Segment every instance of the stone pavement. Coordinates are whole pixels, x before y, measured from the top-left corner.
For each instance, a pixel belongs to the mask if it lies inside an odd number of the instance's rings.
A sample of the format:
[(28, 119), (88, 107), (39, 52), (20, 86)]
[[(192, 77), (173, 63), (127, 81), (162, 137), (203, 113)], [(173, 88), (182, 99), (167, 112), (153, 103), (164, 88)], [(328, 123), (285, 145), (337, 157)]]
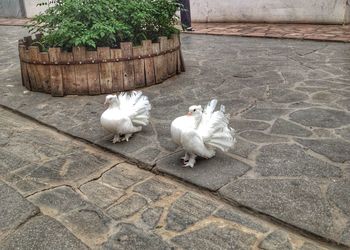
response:
[(325, 25), (303, 24), (280, 24), (258, 23), (191, 23), (195, 31), (187, 33), (199, 34), (220, 35), (254, 37), (281, 38), (327, 41), (350, 42), (350, 25)]
[(336, 247), (310, 239), (261, 217), (229, 205), (196, 188), (185, 186), (169, 179), (138, 168), (111, 154), (61, 134), (2, 108), (0, 108), (0, 232), (0, 249), (7, 249), (146, 249), (304, 249), (332, 249)]
[[(151, 124), (129, 142), (115, 145), (108, 141), (111, 136), (106, 134), (99, 125), (99, 117), (103, 110), (104, 96), (54, 98), (44, 94), (29, 92), (22, 88), (17, 53), (17, 39), (26, 33), (24, 29), (0, 27), (3, 37), (0, 43), (1, 64), (0, 69), (0, 104), (27, 115), (60, 131), (85, 140), (123, 156), (145, 168), (180, 179), (211, 191), (234, 204), (238, 204), (252, 211), (261, 213), (306, 232), (314, 234), (324, 239), (350, 246), (350, 100), (350, 44), (340, 43), (214, 36), (186, 35), (182, 37), (183, 51), (188, 71), (171, 79), (162, 84), (144, 89), (144, 93), (149, 96), (153, 106)], [(237, 131), (238, 142), (235, 149), (226, 154), (219, 153), (214, 159), (199, 161), (194, 169), (182, 169), (179, 158), (180, 150), (170, 141), (170, 120), (185, 113), (191, 104), (205, 104), (213, 97), (218, 98), (232, 115), (232, 125)]]

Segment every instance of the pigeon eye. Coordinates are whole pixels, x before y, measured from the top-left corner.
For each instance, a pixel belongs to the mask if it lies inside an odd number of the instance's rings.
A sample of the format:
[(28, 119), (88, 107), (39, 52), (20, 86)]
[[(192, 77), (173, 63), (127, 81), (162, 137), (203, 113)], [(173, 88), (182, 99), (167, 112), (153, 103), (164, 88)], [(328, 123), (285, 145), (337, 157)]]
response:
[(195, 112), (196, 110), (197, 109), (192, 110)]

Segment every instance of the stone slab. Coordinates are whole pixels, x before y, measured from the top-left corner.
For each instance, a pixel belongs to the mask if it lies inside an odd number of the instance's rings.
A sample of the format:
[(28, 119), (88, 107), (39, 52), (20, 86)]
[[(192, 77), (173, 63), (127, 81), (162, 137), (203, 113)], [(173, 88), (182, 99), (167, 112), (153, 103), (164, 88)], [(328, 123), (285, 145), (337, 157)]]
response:
[(215, 224), (209, 224), (209, 225), (201, 229), (189, 232), (179, 236), (174, 237), (171, 241), (178, 245), (184, 249), (196, 249), (200, 250), (205, 249), (234, 249), (241, 250), (252, 249), (256, 239), (254, 235), (243, 232), (233, 228), (225, 227), (220, 226)]
[(122, 223), (117, 226), (117, 233), (113, 234), (108, 240), (101, 248), (106, 250), (113, 249), (124, 249), (128, 250), (135, 249), (142, 249), (149, 250), (160, 249), (169, 250), (174, 248), (171, 245), (163, 240), (155, 234), (150, 232), (144, 231), (138, 228), (131, 224)]
[(350, 114), (346, 112), (337, 110), (328, 109), (314, 108), (309, 108), (311, 109), (302, 110), (294, 112), (290, 115), (291, 120), (295, 122), (299, 123), (305, 126), (313, 127), (330, 128), (335, 128), (350, 124)]
[(109, 215), (116, 220), (118, 220), (122, 218), (131, 216), (142, 209), (143, 207), (147, 205), (147, 200), (139, 195), (135, 194), (118, 203), (119, 204), (114, 205), (107, 210), (108, 215)]
[(148, 198), (154, 202), (159, 200), (172, 194), (177, 191), (176, 190), (176, 186), (170, 184), (163, 181), (158, 178), (155, 177), (153, 178), (145, 181), (138, 185), (133, 188), (133, 191), (142, 194), (143, 196)]
[(259, 232), (265, 233), (269, 231), (269, 229), (265, 226), (263, 224), (259, 223), (252, 218), (242, 213), (226, 207), (227, 208), (222, 208), (216, 212), (215, 211), (214, 216), (225, 219), (252, 229)]
[(213, 213), (217, 205), (204, 197), (194, 193), (188, 192), (175, 201), (170, 208), (166, 219), (167, 223), (166, 229), (170, 230), (177, 231), (182, 231), (191, 225), (207, 217)]
[(322, 195), (320, 187), (315, 183), (310, 180), (292, 179), (241, 179), (232, 182), (219, 190), (220, 194), (238, 203), (274, 217), (278, 219), (293, 225), (307, 230), (327, 238), (337, 239), (337, 235), (332, 229), (332, 215), (327, 201)]
[(85, 200), (78, 194), (71, 189), (71, 188), (66, 186), (62, 186), (38, 193), (29, 197), (29, 200), (38, 206), (46, 209), (46, 213), (52, 216), (56, 216), (60, 214), (68, 212), (79, 208), (83, 208), (89, 206), (89, 203)]
[(6, 250), (19, 249), (27, 250), (35, 249), (39, 250), (40, 249), (45, 250), (43, 249), (58, 250), (64, 249), (79, 250), (85, 250), (90, 249), (73, 235), (70, 231), (55, 220), (47, 216), (39, 216), (30, 220), (26, 223), (18, 230), (12, 234), (0, 243), (2, 249)]
[(267, 145), (262, 147), (259, 154), (256, 159), (256, 171), (263, 176), (297, 176), (320, 177), (342, 177), (342, 170), (338, 167), (318, 159), (306, 153), (300, 146), (293, 144), (275, 144), (273, 145)]
[(39, 213), (39, 209), (20, 195), (18, 192), (1, 181), (0, 182), (0, 237), (5, 235), (15, 229), (20, 225), (27, 221), (31, 217)]
[(160, 172), (172, 175), (184, 180), (188, 181), (196, 185), (212, 190), (216, 190), (226, 184), (231, 180), (240, 176), (244, 175), (251, 167), (222, 153), (218, 152), (215, 157), (207, 160), (203, 159), (199, 159), (194, 167), (195, 168), (184, 168), (182, 162), (180, 158), (184, 155), (184, 152), (179, 152), (177, 153), (166, 157), (158, 162), (155, 169)]
[(331, 160), (335, 162), (344, 163), (348, 161), (350, 161), (350, 142), (344, 141), (345, 140), (333, 139), (314, 139), (316, 140), (308, 139), (297, 139), (295, 140), (304, 146), (309, 148), (317, 153), (318, 153), (325, 156)]

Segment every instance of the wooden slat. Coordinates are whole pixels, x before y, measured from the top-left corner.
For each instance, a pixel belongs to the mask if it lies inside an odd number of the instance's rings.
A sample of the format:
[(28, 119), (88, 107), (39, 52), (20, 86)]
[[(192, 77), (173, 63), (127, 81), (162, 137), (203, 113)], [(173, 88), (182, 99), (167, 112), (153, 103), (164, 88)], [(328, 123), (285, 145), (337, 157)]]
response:
[[(86, 63), (81, 65), (76, 65), (74, 66), (75, 70), (75, 76), (77, 88), (77, 94), (79, 95), (83, 95), (88, 94), (88, 84), (87, 71), (87, 67)], [(86, 60), (86, 48), (84, 47), (73, 47), (73, 55), (74, 61), (82, 61)]]
[[(48, 65), (38, 65), (37, 69), (39, 73), (41, 84), (41, 85), (43, 88), (43, 92), (47, 93), (51, 93), (50, 78), (50, 66)], [(46, 52), (40, 52), (39, 55), (39, 60), (42, 62), (49, 62), (49, 54)]]
[[(167, 70), (168, 76), (174, 76), (172, 75), (176, 74), (176, 65), (175, 52), (172, 52), (167, 54)], [(174, 39), (168, 39), (168, 49), (173, 49), (174, 47)]]
[[(99, 66), (96, 62), (96, 64), (88, 64), (87, 66), (88, 82), (89, 94), (92, 95), (96, 95), (101, 94), (100, 82), (99, 71)], [(98, 59), (98, 56), (97, 51), (87, 51), (86, 53), (86, 57), (90, 60), (94, 60)]]
[[(75, 70), (73, 65), (63, 65), (61, 66), (62, 70), (63, 82), (66, 94), (73, 95), (77, 94), (77, 87), (75, 75)], [(65, 62), (73, 62), (74, 58), (73, 57), (73, 53), (69, 52), (62, 52), (61, 55), (61, 60)]]
[[(123, 91), (124, 90), (123, 83), (124, 79), (123, 68), (123, 63), (121, 62), (114, 62), (112, 65), (112, 86), (113, 92)], [(122, 57), (122, 53), (121, 49), (111, 49), (111, 58), (113, 59), (120, 58)]]
[[(103, 94), (112, 92), (112, 71), (111, 69), (112, 63), (100, 63), (99, 68), (99, 73), (101, 92)], [(110, 59), (110, 48), (106, 47), (99, 47), (98, 49), (97, 47), (98, 58), (102, 60), (105, 60)]]
[[(160, 73), (160, 77), (162, 80), (163, 81), (168, 78), (168, 63), (167, 56), (169, 55), (162, 55), (160, 56), (160, 60), (162, 67), (159, 69), (161, 69)], [(168, 48), (168, 41), (167, 37), (159, 37), (160, 51), (161, 52), (163, 52), (167, 50)]]
[[(155, 84), (155, 76), (154, 63), (154, 59), (152, 58), (147, 58), (143, 61), (145, 61), (145, 69), (146, 85), (149, 86)], [(146, 55), (149, 55), (153, 53), (152, 45), (152, 41), (150, 40), (145, 40), (141, 42), (143, 47), (145, 56)]]
[[(125, 61), (123, 62), (124, 80), (124, 90), (131, 90), (135, 88), (134, 68), (134, 65), (132, 60), (130, 61)], [(131, 57), (133, 56), (132, 43), (130, 42), (123, 42), (122, 44), (121, 42), (122, 57)]]
[[(146, 86), (145, 85), (145, 60), (143, 59), (135, 59), (134, 62), (134, 67), (135, 83), (135, 87), (137, 88)], [(133, 50), (133, 56), (137, 56), (135, 57), (141, 56), (139, 57), (143, 56), (144, 50), (143, 52), (143, 47), (139, 46), (140, 47), (134, 47)]]
[[(176, 73), (179, 74), (181, 73), (181, 65), (180, 50), (178, 50), (175, 52), (176, 66)], [(179, 35), (176, 35), (172, 38), (174, 38), (174, 45), (175, 47), (180, 46), (180, 44)]]
[(21, 68), (22, 81), (22, 85), (26, 87), (29, 90), (31, 90), (30, 82), (28, 73), (27, 68), (27, 64), (21, 61), (23, 60), (21, 59), (26, 60), (28, 59), (28, 51), (26, 51), (26, 49), (25, 45), (19, 45), (19, 55), (21, 60), (20, 64)]
[[(152, 59), (154, 59), (154, 63), (155, 79), (156, 83), (158, 83), (162, 82), (161, 74), (162, 68), (161, 70), (162, 66), (163, 68), (160, 56), (156, 56)], [(159, 43), (153, 43), (152, 46), (153, 53), (156, 54), (160, 52), (160, 47)]]
[[(33, 64), (29, 64), (29, 71), (30, 69), (29, 75), (32, 89), (38, 91), (42, 91), (43, 89), (40, 79), (39, 74), (37, 69), (38, 67), (38, 65)], [(35, 61), (38, 62), (39, 60), (39, 48), (36, 46), (29, 46), (28, 50), (29, 52), (29, 60), (35, 62)]]
[[(51, 95), (54, 96), (63, 96), (64, 94), (64, 89), (62, 75), (61, 66), (59, 65), (50, 65), (50, 75), (51, 91)], [(49, 48), (49, 58), (50, 62), (56, 62), (60, 61), (60, 58), (61, 52), (60, 48)]]

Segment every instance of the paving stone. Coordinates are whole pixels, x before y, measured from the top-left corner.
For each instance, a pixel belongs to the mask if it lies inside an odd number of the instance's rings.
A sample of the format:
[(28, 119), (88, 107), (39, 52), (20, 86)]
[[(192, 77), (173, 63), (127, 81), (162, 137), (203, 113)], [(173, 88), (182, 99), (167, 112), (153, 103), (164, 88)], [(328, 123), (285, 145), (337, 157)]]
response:
[(242, 213), (229, 208), (223, 208), (225, 209), (221, 209), (214, 213), (214, 216), (228, 220), (252, 229), (259, 232), (265, 233), (269, 231), (269, 228), (263, 225), (257, 221), (255, 217), (253, 220), (253, 218), (246, 215)]
[(111, 207), (107, 210), (108, 215), (117, 220), (121, 219), (122, 218), (131, 216), (139, 211), (145, 206), (147, 205), (147, 200), (139, 195), (134, 194), (121, 202)]
[(323, 91), (325, 92), (318, 92), (312, 95), (311, 97), (313, 102), (320, 103), (329, 103), (334, 101), (338, 99), (339, 97), (340, 96), (329, 92)]
[(93, 206), (85, 208), (80, 208), (72, 211), (60, 218), (64, 225), (65, 225), (76, 235), (80, 238), (85, 239), (85, 242), (90, 242), (91, 245), (95, 245), (95, 244), (104, 240), (109, 232), (109, 227), (111, 223), (111, 219), (105, 215), (103, 211)]
[(326, 249), (315, 245), (309, 242), (305, 242), (301, 247), (300, 250), (326, 250)]
[(141, 161), (144, 162), (152, 163), (149, 165), (154, 165), (155, 163), (155, 159), (159, 158), (167, 154), (163, 152), (157, 148), (151, 147), (148, 148), (146, 148), (138, 153), (140, 162)]
[(317, 128), (319, 129), (313, 129), (313, 132), (316, 137), (322, 138), (326, 138), (335, 137), (333, 134), (333, 132), (329, 129)]
[(312, 132), (306, 129), (301, 126), (295, 124), (286, 120), (282, 119), (277, 119), (273, 125), (271, 129), (271, 133), (276, 134), (288, 135), (302, 137), (308, 137), (312, 135)]
[(345, 179), (341, 179), (333, 182), (329, 185), (327, 192), (327, 195), (328, 199), (335, 203), (337, 207), (341, 209), (346, 215), (350, 216), (350, 206), (349, 208), (350, 200), (350, 180)]
[[(121, 154), (127, 157), (134, 158), (135, 155), (134, 152), (145, 148), (149, 146), (150, 145), (154, 145), (153, 141), (149, 138), (145, 137), (141, 135), (142, 131), (140, 133), (134, 134), (132, 138), (127, 142), (122, 142), (115, 144), (112, 143), (110, 139), (102, 139), (98, 141), (95, 141), (96, 144), (111, 151), (116, 153)], [(154, 160), (153, 160), (149, 162), (144, 162), (150, 165), (154, 164)], [(112, 139), (112, 134), (111, 137)]]
[(191, 192), (187, 192), (182, 196), (175, 201), (170, 208), (166, 219), (167, 223), (166, 228), (173, 231), (182, 231), (191, 225), (207, 217), (213, 213), (216, 208), (216, 204), (202, 196)]
[(141, 249), (150, 250), (159, 249), (163, 250), (168, 249), (175, 249), (172, 247), (160, 237), (153, 233), (145, 231), (141, 229), (137, 228), (133, 225), (124, 223), (122, 223), (117, 226), (117, 233), (113, 234), (108, 240), (104, 245), (103, 243), (102, 249)]
[(350, 123), (350, 114), (343, 111), (333, 110), (329, 109), (313, 108), (308, 109), (296, 111), (290, 114), (290, 117), (292, 121), (299, 123), (305, 126), (315, 127), (328, 128), (335, 128), (346, 125)]
[(16, 191), (1, 181), (0, 182), (0, 236), (4, 235), (15, 229), (30, 218), (38, 213), (39, 213), (39, 209), (29, 202), (24, 198)]
[(184, 168), (181, 159), (185, 152), (179, 152), (164, 158), (157, 163), (156, 168), (157, 171), (166, 173), (175, 176), (179, 178), (190, 182), (196, 185), (207, 188), (211, 190), (216, 190), (226, 184), (232, 179), (244, 175), (251, 167), (220, 152), (218, 152), (214, 158), (208, 159), (203, 159), (199, 158), (194, 168)]
[(350, 161), (350, 143), (342, 140), (336, 139), (317, 139), (315, 140), (311, 139), (305, 140), (307, 139), (296, 139), (296, 141), (304, 146), (309, 148), (315, 152), (325, 156), (331, 160), (335, 162), (339, 162), (342, 163), (348, 161)]
[(152, 208), (148, 208), (142, 215), (142, 220), (150, 229), (154, 229), (157, 225), (159, 221), (164, 209), (161, 207), (156, 207)]
[(350, 244), (350, 221), (349, 221), (346, 228), (343, 231), (340, 238), (340, 242), (347, 245), (348, 247)]
[(83, 200), (81, 196), (75, 192), (69, 187), (65, 186), (62, 186), (38, 193), (33, 195), (29, 197), (29, 200), (42, 209), (45, 209), (46, 213), (52, 216), (56, 216), (60, 214), (68, 212), (78, 208), (83, 208), (89, 205), (88, 201)]
[(174, 237), (171, 241), (178, 245), (184, 249), (196, 249), (200, 250), (205, 249), (232, 249), (243, 250), (252, 249), (256, 239), (254, 235), (243, 232), (236, 229), (214, 224), (210, 224), (205, 227), (198, 230), (192, 231), (185, 234)]
[(115, 188), (112, 188), (102, 184), (102, 183), (95, 181), (91, 181), (81, 186), (80, 189), (88, 198), (90, 201), (98, 206), (103, 207), (107, 207), (112, 204), (125, 194), (123, 190)]
[(27, 162), (29, 161), (23, 159), (17, 155), (12, 153), (3, 148), (0, 148), (0, 175), (4, 176), (5, 175), (10, 172), (23, 167), (29, 164), (31, 162)]
[(133, 191), (141, 194), (145, 197), (149, 198), (150, 199), (154, 202), (162, 198), (171, 195), (175, 190), (176, 192), (176, 188), (175, 186), (160, 180), (160, 179), (155, 177), (153, 178), (148, 180), (134, 187)]
[(292, 250), (293, 249), (288, 237), (288, 235), (286, 232), (280, 231), (275, 231), (271, 233), (260, 243), (259, 247), (262, 249), (267, 250), (278, 250), (283, 249), (288, 250), (288, 249)]
[(238, 155), (245, 158), (248, 158), (249, 154), (253, 152), (257, 147), (258, 146), (254, 144), (236, 137), (236, 143), (234, 147), (234, 148), (229, 150), (230, 153)]
[(26, 249), (30, 250), (35, 249), (39, 250), (44, 249), (56, 250), (67, 249), (77, 250), (84, 249), (90, 249), (85, 245), (78, 239), (67, 229), (55, 220), (47, 216), (39, 216), (34, 218), (33, 218), (27, 222), (20, 228), (0, 243), (3, 250), (21, 249), (25, 250)]
[[(20, 176), (19, 177), (16, 173), (12, 173), (5, 176), (4, 180), (8, 183), (24, 196), (30, 195), (40, 190), (47, 188), (47, 184), (38, 182), (38, 181)], [(31, 164), (30, 167), (32, 167)]]
[(219, 190), (220, 194), (227, 198), (261, 212), (272, 216), (293, 225), (323, 236), (329, 238), (333, 238), (337, 237), (331, 233), (332, 225), (332, 218), (328, 204), (322, 195), (319, 186), (310, 180), (290, 179), (240, 179), (232, 182)]
[(270, 127), (270, 124), (262, 121), (247, 120), (241, 119), (231, 119), (230, 122), (230, 126), (234, 128), (237, 133), (248, 130), (265, 130)]
[(341, 100), (336, 103), (340, 105), (343, 107), (347, 110), (350, 111), (350, 97), (349, 99)]
[(61, 156), (43, 163), (41, 165), (39, 168), (35, 168), (29, 173), (26, 175), (39, 180), (42, 179), (47, 181), (50, 180), (55, 181), (74, 180), (79, 179), (85, 176), (85, 177), (99, 170), (107, 164), (108, 164), (108, 160), (102, 159), (100, 155), (96, 155), (82, 151), (67, 155)]
[(350, 141), (350, 127), (347, 127), (342, 129), (336, 130), (336, 133), (342, 137), (344, 139)]
[[(273, 145), (267, 145), (262, 147), (258, 156), (256, 160), (256, 171), (263, 176), (298, 176), (321, 177), (342, 177), (342, 172), (340, 168), (332, 165), (308, 155), (300, 146), (293, 144), (275, 144)], [(304, 164), (299, 164), (302, 162)]]
[(268, 134), (258, 131), (246, 131), (239, 134), (242, 137), (247, 140), (258, 143), (265, 143), (269, 142), (274, 143), (283, 142), (287, 142), (288, 140), (288, 138), (277, 136), (272, 135)]
[(285, 114), (289, 111), (288, 109), (268, 108), (254, 108), (250, 110), (242, 115), (243, 118), (250, 119), (266, 121), (271, 121)]
[(143, 180), (152, 175), (151, 173), (137, 168), (134, 166), (126, 163), (122, 163), (103, 174), (102, 179), (101, 177), (102, 182), (110, 185), (117, 188), (126, 189), (135, 184)]
[(302, 101), (308, 98), (309, 97), (305, 94), (301, 92), (291, 90), (287, 89), (271, 89), (270, 92), (271, 98), (273, 102), (280, 103), (290, 103), (295, 102)]

